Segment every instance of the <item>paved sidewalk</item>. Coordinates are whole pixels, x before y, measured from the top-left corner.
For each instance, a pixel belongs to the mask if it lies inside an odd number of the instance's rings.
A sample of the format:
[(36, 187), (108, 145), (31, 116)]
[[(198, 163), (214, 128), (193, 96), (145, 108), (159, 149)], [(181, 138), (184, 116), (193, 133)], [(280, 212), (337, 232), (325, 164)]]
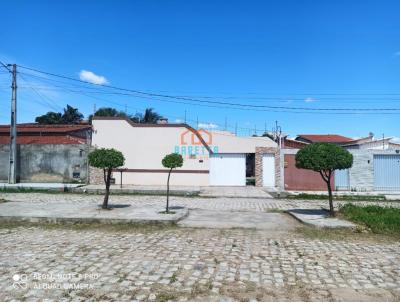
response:
[(139, 223), (175, 223), (182, 219), (188, 215), (188, 209), (183, 207), (175, 207), (170, 210), (176, 212), (173, 214), (160, 214), (166, 209), (160, 204), (149, 207), (138, 204), (110, 204), (112, 209), (108, 210), (101, 209), (101, 204), (85, 203), (72, 204), (67, 202), (61, 202), (54, 203), (50, 206), (42, 203), (20, 202), (8, 202), (0, 203), (0, 221), (12, 221), (21, 220), (35, 222), (39, 221), (61, 223), (74, 223), (78, 222), (85, 223), (122, 223), (126, 224)]
[[(166, 185), (160, 186), (152, 185), (154, 186), (146, 185), (111, 185), (110, 190), (112, 193), (125, 194), (138, 194), (161, 195), (166, 195)], [(170, 186), (170, 193), (173, 195), (185, 196), (198, 195), (200, 192), (200, 186)], [(74, 192), (85, 193), (100, 194), (104, 194), (105, 190), (105, 185), (86, 185), (71, 190)]]
[[(252, 186), (236, 187), (214, 186), (208, 186), (204, 187), (196, 186), (171, 186), (170, 189), (171, 194), (183, 196), (199, 195), (203, 197), (224, 197), (247, 198), (271, 198), (272, 196), (263, 188)], [(120, 194), (125, 193), (154, 194), (166, 194), (166, 186), (146, 185), (121, 185), (112, 185), (110, 189), (111, 192), (120, 193)], [(91, 193), (99, 194), (105, 191), (105, 185), (86, 185), (73, 189), (74, 192)]]

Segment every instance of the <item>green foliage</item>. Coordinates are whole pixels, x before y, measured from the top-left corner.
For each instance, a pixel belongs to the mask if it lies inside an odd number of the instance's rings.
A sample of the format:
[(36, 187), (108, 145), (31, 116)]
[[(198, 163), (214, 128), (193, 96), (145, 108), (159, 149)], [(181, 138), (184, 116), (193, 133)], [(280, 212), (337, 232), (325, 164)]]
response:
[(83, 114), (80, 113), (77, 108), (74, 108), (68, 105), (66, 106), (68, 107), (64, 108), (64, 112), (62, 116), (63, 123), (66, 124), (77, 124), (81, 122), (83, 118)]
[(36, 122), (40, 124), (62, 124), (62, 115), (61, 113), (53, 112), (47, 112), (47, 113), (41, 116), (36, 117), (35, 122)]
[(83, 117), (83, 115), (75, 108), (69, 105), (68, 104), (66, 108), (64, 108), (63, 113), (57, 112), (48, 112), (45, 114), (41, 116), (36, 117), (35, 122), (39, 123), (40, 124), (78, 124), (82, 121)]
[(162, 118), (163, 117), (153, 110), (153, 108), (147, 108), (145, 111), (144, 115), (140, 120), (141, 123), (148, 123), (153, 124), (158, 123), (156, 122)]
[(102, 107), (97, 110), (94, 115), (97, 116), (117, 117), (125, 117), (126, 115), (126, 113), (122, 111), (117, 111), (119, 110), (109, 107)]
[(126, 112), (118, 110), (114, 108), (108, 107), (102, 107), (97, 110), (94, 114), (95, 115), (89, 115), (88, 120), (89, 118), (89, 122), (92, 122), (93, 116), (114, 117), (124, 117), (129, 119), (135, 123), (142, 123), (155, 124), (159, 120), (163, 117), (162, 116), (156, 112), (155, 112), (153, 108), (146, 108), (144, 114), (140, 113), (136, 113), (135, 115), (127, 114)]
[(91, 124), (93, 117), (93, 116), (112, 117), (127, 117), (127, 115), (126, 113), (122, 111), (118, 111), (117, 109), (109, 107), (101, 107), (103, 108), (99, 108), (94, 114), (89, 115), (88, 119)]
[(181, 155), (176, 153), (171, 153), (173, 154), (166, 155), (162, 160), (162, 165), (167, 168), (171, 168), (170, 169), (182, 167), (183, 163), (183, 159)]
[[(384, 195), (353, 195), (343, 194), (345, 195), (339, 194), (341, 195), (334, 195), (333, 198), (334, 200), (353, 201), (385, 201), (386, 199)], [(330, 197), (328, 195), (316, 194), (301, 193), (299, 194), (286, 196), (285, 198), (289, 199), (306, 200), (326, 200)]]
[(105, 169), (112, 168), (116, 168), (120, 167), (124, 165), (125, 158), (121, 152), (114, 149), (112, 149), (101, 148), (93, 151), (88, 155), (89, 163), (92, 166), (98, 168)]
[(355, 222), (361, 223), (370, 228), (372, 232), (379, 234), (400, 235), (400, 209), (391, 207), (382, 207), (374, 205), (368, 206), (357, 206), (353, 204), (347, 204), (340, 208), (340, 212), (346, 218)]
[(297, 152), (296, 157), (296, 167), (298, 168), (307, 169), (319, 172), (320, 171), (343, 169), (351, 168), (353, 162), (353, 158), (352, 154), (345, 149), (337, 145), (330, 143), (314, 143), (307, 146)]

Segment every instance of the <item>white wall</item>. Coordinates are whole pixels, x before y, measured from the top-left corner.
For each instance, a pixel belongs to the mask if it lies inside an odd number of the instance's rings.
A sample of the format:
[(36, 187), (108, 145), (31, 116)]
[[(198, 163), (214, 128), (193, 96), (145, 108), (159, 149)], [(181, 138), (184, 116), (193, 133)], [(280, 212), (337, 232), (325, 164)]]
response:
[[(124, 168), (131, 169), (149, 169), (154, 170), (161, 169), (165, 169), (160, 162), (165, 155), (176, 152), (177, 147), (180, 153), (186, 149), (191, 148), (193, 153), (197, 150), (197, 156), (191, 156), (183, 154), (184, 159), (184, 164), (179, 170), (209, 171), (209, 153), (202, 143), (200, 143), (197, 136), (193, 136), (195, 141), (192, 146), (192, 132), (187, 132), (185, 138), (186, 145), (181, 145), (181, 135), (189, 130), (182, 125), (175, 125), (161, 126), (159, 125), (133, 126), (127, 121), (123, 119), (95, 119), (92, 120), (93, 128), (92, 145), (95, 147), (110, 148), (114, 148), (122, 152), (126, 158)], [(276, 147), (276, 143), (267, 138), (237, 137), (232, 134), (224, 132), (213, 132), (211, 147), (219, 153), (255, 153), (255, 146), (268, 147)], [(127, 172), (123, 174), (123, 184), (162, 185), (166, 183), (167, 173), (159, 172)], [(171, 184), (180, 185), (209, 185), (209, 174), (189, 172), (191, 173), (174, 173), (171, 179)], [(115, 173), (116, 182), (119, 183), (120, 176), (119, 173)], [(204, 140), (209, 141), (207, 135), (203, 132)]]

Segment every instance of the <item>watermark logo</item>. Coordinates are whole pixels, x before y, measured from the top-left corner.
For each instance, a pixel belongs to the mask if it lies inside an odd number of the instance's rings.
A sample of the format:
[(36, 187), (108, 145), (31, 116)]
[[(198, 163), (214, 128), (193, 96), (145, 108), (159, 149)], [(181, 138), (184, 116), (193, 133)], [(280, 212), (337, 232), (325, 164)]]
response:
[(208, 151), (201, 140), (200, 141), (199, 135), (203, 139), (204, 143), (209, 146), (213, 153), (218, 153), (218, 146), (213, 145), (213, 135), (211, 132), (204, 129), (197, 130), (198, 136), (194, 131), (187, 129), (180, 134), (180, 141), (179, 139), (180, 144), (175, 146), (174, 153), (177, 153), (181, 155), (185, 158), (195, 159), (200, 159), (208, 157)]
[(12, 285), (14, 289), (72, 289), (90, 289), (94, 288), (94, 281), (100, 278), (100, 274), (94, 273), (84, 273), (84, 274), (72, 272), (70, 273), (43, 273), (35, 272), (29, 275), (29, 283), (28, 280), (28, 274), (14, 274), (12, 277)]
[(27, 279), (28, 279), (26, 274), (14, 274), (12, 278), (13, 280), (13, 287), (16, 289), (26, 289), (27, 287)]
[[(203, 145), (198, 136), (192, 131), (188, 129), (180, 134), (180, 144), (183, 145)], [(197, 132), (203, 139), (207, 145), (212, 145), (213, 137), (212, 138), (212, 133), (204, 129), (199, 129)]]

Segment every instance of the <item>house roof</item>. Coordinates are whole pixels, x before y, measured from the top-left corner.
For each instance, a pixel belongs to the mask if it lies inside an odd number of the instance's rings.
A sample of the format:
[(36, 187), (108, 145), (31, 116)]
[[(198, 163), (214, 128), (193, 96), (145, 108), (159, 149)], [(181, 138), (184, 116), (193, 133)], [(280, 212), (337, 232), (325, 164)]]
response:
[(353, 141), (353, 139), (351, 138), (335, 134), (325, 134), (321, 135), (313, 134), (301, 134), (296, 137), (296, 140), (303, 139), (312, 142), (323, 142), (340, 143), (344, 143)]
[(298, 141), (291, 139), (285, 137), (283, 141), (283, 147), (286, 148), (292, 148), (299, 149), (303, 148), (309, 144), (301, 141)]
[[(68, 136), (70, 135), (60, 136), (39, 136), (35, 135), (37, 136), (17, 136), (17, 144), (84, 144), (86, 143), (85, 139), (76, 137)], [(0, 144), (9, 144), (10, 142), (10, 137), (8, 136), (0, 136)]]
[[(17, 127), (17, 132), (20, 133), (66, 133), (91, 129), (91, 125), (44, 125), (38, 124), (31, 123), (27, 124), (18, 124)], [(10, 131), (10, 125), (0, 125), (0, 133), (9, 133)]]

